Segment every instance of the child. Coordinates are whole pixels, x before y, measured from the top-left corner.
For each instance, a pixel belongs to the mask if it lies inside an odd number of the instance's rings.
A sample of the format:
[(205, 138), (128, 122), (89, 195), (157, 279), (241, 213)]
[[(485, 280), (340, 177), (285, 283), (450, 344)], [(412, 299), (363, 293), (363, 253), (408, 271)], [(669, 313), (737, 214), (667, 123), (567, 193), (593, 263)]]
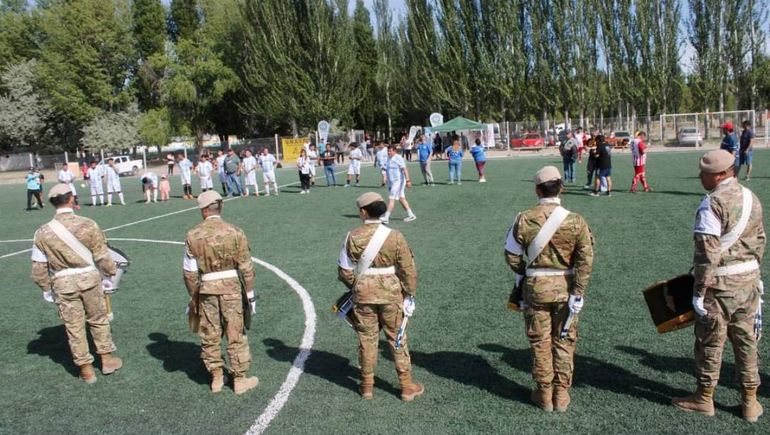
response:
[(485, 177), (485, 169), (486, 157), (484, 148), (481, 144), (480, 138), (476, 138), (474, 147), (472, 147), (471, 152), (473, 158), (475, 162), (479, 177), (479, 183), (484, 183), (487, 181)]
[(278, 197), (279, 191), (276, 181), (274, 168), (277, 164), (275, 157), (271, 154), (267, 148), (263, 148), (258, 160), (258, 162), (263, 172), (263, 181), (266, 192), (265, 196), (270, 196), (270, 185), (274, 186), (274, 194)]
[(646, 132), (637, 132), (636, 137), (633, 141), (631, 147), (634, 171), (634, 177), (632, 181), (632, 185), (630, 191), (636, 194), (638, 182), (641, 181), (645, 192), (649, 192), (650, 189), (645, 176), (646, 154), (646, 145), (644, 141), (646, 137)]
[(161, 180), (159, 186), (160, 196), (161, 201), (168, 201), (170, 196), (170, 184), (168, 180), (166, 175), (162, 175)]

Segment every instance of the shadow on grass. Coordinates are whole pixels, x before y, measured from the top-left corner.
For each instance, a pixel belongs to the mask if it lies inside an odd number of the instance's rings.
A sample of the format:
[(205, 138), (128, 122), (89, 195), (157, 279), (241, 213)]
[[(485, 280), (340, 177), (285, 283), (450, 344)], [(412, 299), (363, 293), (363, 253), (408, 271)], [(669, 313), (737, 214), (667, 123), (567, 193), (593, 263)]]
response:
[[(516, 383), (500, 375), (497, 371), (483, 356), (461, 352), (444, 351), (429, 353), (410, 350), (412, 363), (436, 375), (464, 385), (475, 387), (505, 399), (529, 404), (530, 389)], [(482, 350), (487, 350), (483, 347), (493, 345), (481, 345)]]
[(163, 369), (168, 372), (176, 372), (180, 371), (185, 373), (189, 379), (199, 384), (209, 384), (209, 376), (203, 365), (200, 355), (201, 351), (200, 346), (194, 343), (183, 341), (176, 341), (170, 340), (166, 334), (157, 332), (148, 334), (148, 337), (153, 342), (146, 346), (150, 355), (163, 363)]
[[(351, 364), (349, 359), (332, 353), (314, 349), (305, 365), (304, 372), (311, 375), (321, 378), (338, 385), (343, 388), (358, 393), (358, 386), (357, 381), (359, 374), (359, 369)], [(283, 341), (271, 338), (262, 341), (269, 348), (265, 351), (273, 360), (292, 363), (299, 352), (299, 348), (286, 345)], [(379, 378), (375, 377), (375, 388), (383, 390), (395, 396), (400, 398), (400, 390)]]
[[(694, 359), (687, 357), (679, 357), (659, 355), (651, 353), (646, 350), (628, 346), (615, 346), (617, 350), (624, 352), (628, 354), (640, 357), (639, 363), (647, 367), (661, 372), (670, 373), (680, 373), (692, 375), (694, 368)], [(736, 377), (736, 369), (735, 364), (727, 361), (723, 361), (720, 376), (721, 382), (718, 386), (739, 389), (738, 383), (730, 381)], [(770, 397), (770, 387), (767, 386), (770, 381), (767, 374), (759, 373), (762, 379), (762, 383), (758, 391), (760, 396)]]
[(67, 335), (63, 325), (57, 325), (59, 326), (47, 327), (38, 331), (39, 337), (29, 342), (27, 348), (27, 354), (34, 354), (50, 358), (52, 361), (64, 367), (66, 371), (76, 378), (79, 374), (79, 369), (74, 363), (69, 348)]
[(650, 193), (655, 194), (675, 195), (682, 196), (694, 196), (703, 197), (705, 193), (690, 192), (684, 191), (668, 191), (654, 190), (654, 191)]
[[(575, 358), (575, 375), (573, 381), (574, 386), (587, 386), (664, 405), (670, 405), (672, 397), (689, 395), (688, 391), (680, 390), (659, 382), (641, 377), (629, 370), (614, 364), (591, 357), (577, 354)], [(519, 370), (526, 371), (531, 371), (531, 354), (529, 349), (511, 349), (495, 344), (483, 344), (478, 347), (485, 351), (501, 353), (502, 360)]]

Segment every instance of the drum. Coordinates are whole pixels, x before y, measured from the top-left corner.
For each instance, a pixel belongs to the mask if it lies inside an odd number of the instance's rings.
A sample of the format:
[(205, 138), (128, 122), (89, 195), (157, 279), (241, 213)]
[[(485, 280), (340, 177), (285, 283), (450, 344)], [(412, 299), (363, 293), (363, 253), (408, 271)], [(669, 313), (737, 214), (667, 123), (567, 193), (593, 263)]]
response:
[(643, 291), (643, 295), (658, 333), (666, 333), (687, 327), (695, 323), (695, 315), (692, 304), (694, 281), (693, 275), (687, 274), (678, 276), (670, 280), (657, 282)]
[(347, 291), (339, 298), (332, 307), (332, 312), (336, 314), (336, 316), (344, 320), (348, 325), (352, 327), (352, 309), (354, 304), (353, 299), (353, 294), (351, 291)]
[(117, 269), (117, 273), (111, 279), (113, 284), (113, 288), (108, 291), (106, 289), (104, 293), (113, 293), (119, 289), (120, 282), (130, 263), (128, 257), (120, 250), (114, 247), (108, 246), (108, 250), (110, 255), (112, 259), (116, 264)]

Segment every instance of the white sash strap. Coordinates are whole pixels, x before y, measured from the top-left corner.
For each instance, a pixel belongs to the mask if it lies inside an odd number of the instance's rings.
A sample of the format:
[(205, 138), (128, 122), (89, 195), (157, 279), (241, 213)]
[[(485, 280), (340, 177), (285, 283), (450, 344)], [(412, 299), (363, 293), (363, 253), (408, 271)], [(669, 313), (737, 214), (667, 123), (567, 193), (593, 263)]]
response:
[(573, 269), (566, 269), (540, 268), (534, 269), (526, 269), (526, 276), (531, 277), (559, 276), (568, 276), (574, 273)]
[(558, 229), (570, 213), (568, 210), (560, 206), (557, 206), (548, 218), (541, 229), (532, 241), (527, 249), (528, 265), (532, 263), (534, 260), (548, 244)]
[(90, 272), (95, 272), (96, 268), (93, 266), (89, 266), (81, 268), (70, 268), (59, 270), (52, 275), (56, 278), (67, 276), (76, 275), (85, 273)]
[(395, 266), (388, 266), (390, 267), (376, 268), (369, 268), (360, 275), (370, 276), (383, 275), (392, 275), (396, 273)]
[(53, 218), (47, 225), (54, 233), (58, 237), (71, 249), (87, 263), (91, 266), (95, 265), (91, 251), (81, 242), (62, 224)]
[(354, 271), (355, 276), (359, 276), (364, 275), (371, 265), (374, 259), (381, 249), (392, 229), (380, 224), (374, 233), (368, 244), (364, 250)]
[(756, 260), (752, 260), (747, 262), (739, 263), (727, 266), (718, 267), (716, 270), (715, 275), (719, 277), (724, 276), (738, 275), (754, 271), (759, 269), (759, 264)]
[(720, 249), (722, 253), (728, 251), (740, 238), (747, 227), (753, 206), (753, 196), (750, 190), (743, 186), (741, 186), (743, 198), (743, 202), (741, 215), (736, 225), (727, 233), (723, 235), (720, 239), (721, 248)]
[(230, 278), (238, 278), (239, 276), (237, 270), (226, 270), (224, 271), (212, 272), (204, 274), (200, 277), (202, 282), (208, 282), (213, 281)]

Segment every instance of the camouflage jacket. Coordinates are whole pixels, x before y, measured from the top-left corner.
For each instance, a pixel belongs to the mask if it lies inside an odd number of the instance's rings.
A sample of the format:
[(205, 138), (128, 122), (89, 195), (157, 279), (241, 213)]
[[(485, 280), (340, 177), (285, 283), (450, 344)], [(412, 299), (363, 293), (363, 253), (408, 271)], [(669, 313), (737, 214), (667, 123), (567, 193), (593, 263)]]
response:
[(734, 244), (724, 252), (721, 251), (721, 238), (735, 227), (743, 212), (743, 193), (740, 185), (735, 178), (728, 178), (704, 197), (696, 213), (694, 229), (694, 246), (693, 269), (695, 280), (695, 294), (704, 295), (707, 287), (727, 291), (752, 290), (756, 288), (760, 274), (759, 270), (735, 275), (717, 276), (717, 268), (755, 260), (761, 264), (766, 242), (766, 237), (763, 224), (763, 216), (761, 201), (753, 194), (753, 202), (748, 223), (742, 234)]
[[(224, 221), (218, 216), (211, 216), (188, 231), (186, 237), (186, 246), (183, 265), (185, 284), (191, 296), (197, 294), (216, 294), (216, 295), (241, 293), (242, 289), (251, 290), (254, 282), (255, 274), (247, 238), (241, 229)], [(239, 272), (240, 278), (228, 278), (212, 281), (204, 282), (199, 279), (202, 274), (224, 271), (235, 270)]]
[(357, 278), (353, 270), (379, 225), (379, 221), (368, 221), (361, 226), (348, 233), (340, 253), (338, 268), (339, 279), (350, 289), (354, 292), (355, 302), (365, 304), (384, 304), (396, 302), (400, 303), (403, 299), (403, 293), (414, 295), (416, 291), (417, 273), (412, 252), (402, 234), (396, 230), (391, 230), (381, 249), (372, 262), (370, 268), (376, 268), (395, 267), (395, 274), (389, 275), (363, 275)]
[[(60, 293), (71, 293), (98, 285), (100, 276), (98, 272), (51, 278), (54, 273), (65, 269), (86, 267), (90, 265), (54, 233), (47, 224), (43, 224), (35, 233), (32, 251), (32, 269), (31, 278), (42, 290), (47, 291), (52, 289)], [(61, 223), (68, 230), (85, 246), (91, 251), (95, 265), (104, 275), (109, 276), (115, 275), (117, 271), (116, 266), (109, 254), (104, 234), (99, 227), (93, 220), (75, 215), (71, 209), (58, 209), (54, 219)]]
[(546, 303), (567, 301), (569, 294), (584, 295), (586, 290), (592, 269), (594, 240), (590, 229), (582, 216), (576, 213), (570, 213), (549, 242), (529, 266), (524, 257), (529, 246), (553, 211), (560, 203), (559, 198), (545, 198), (540, 200), (538, 205), (518, 215), (508, 233), (505, 248), (506, 261), (515, 273), (521, 276), (526, 275), (526, 269), (555, 269), (562, 270), (573, 269), (573, 274), (568, 276), (531, 276), (524, 279), (523, 293), (525, 302)]

